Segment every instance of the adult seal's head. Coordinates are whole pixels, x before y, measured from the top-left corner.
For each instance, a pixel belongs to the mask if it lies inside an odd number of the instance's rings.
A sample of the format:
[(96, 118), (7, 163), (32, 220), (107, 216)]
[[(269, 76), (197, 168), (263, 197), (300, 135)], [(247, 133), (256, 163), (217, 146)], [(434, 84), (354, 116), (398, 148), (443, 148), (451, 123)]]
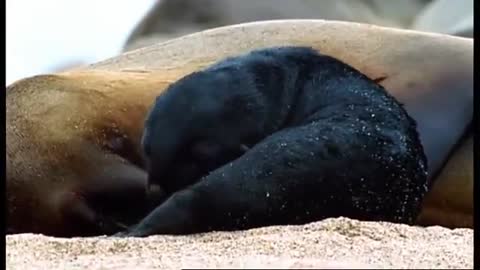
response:
[[(135, 222), (149, 211), (159, 201), (150, 202), (146, 194), (147, 174), (142, 168), (143, 164), (139, 144), (144, 114), (154, 95), (145, 90), (162, 84), (162, 80), (156, 81), (142, 80), (138, 74), (128, 74), (101, 72), (79, 73), (58, 75), (43, 75), (21, 80), (7, 87), (6, 102), (7, 179), (6, 183), (7, 195), (7, 227), (10, 233), (40, 233), (55, 236), (80, 236), (110, 234), (124, 229)], [(137, 89), (139, 92), (129, 92), (124, 89)]]

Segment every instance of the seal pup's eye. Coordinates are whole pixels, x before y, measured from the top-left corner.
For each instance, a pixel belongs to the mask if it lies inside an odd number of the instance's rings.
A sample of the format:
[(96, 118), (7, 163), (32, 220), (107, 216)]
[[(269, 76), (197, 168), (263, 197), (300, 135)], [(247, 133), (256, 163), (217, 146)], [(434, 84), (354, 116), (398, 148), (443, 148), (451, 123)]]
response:
[(145, 140), (145, 135), (144, 137), (143, 135), (141, 144), (142, 146), (144, 155), (147, 157), (150, 157), (151, 155), (151, 147), (150, 142), (149, 142)]
[(142, 148), (143, 152), (146, 157), (150, 157), (151, 155), (151, 150), (150, 133), (148, 128), (145, 128), (142, 135), (140, 140), (140, 144)]
[(211, 159), (216, 157), (216, 156), (220, 155), (221, 151), (221, 147), (220, 144), (215, 143), (211, 141), (202, 141), (194, 144), (191, 149), (191, 154), (197, 159)]

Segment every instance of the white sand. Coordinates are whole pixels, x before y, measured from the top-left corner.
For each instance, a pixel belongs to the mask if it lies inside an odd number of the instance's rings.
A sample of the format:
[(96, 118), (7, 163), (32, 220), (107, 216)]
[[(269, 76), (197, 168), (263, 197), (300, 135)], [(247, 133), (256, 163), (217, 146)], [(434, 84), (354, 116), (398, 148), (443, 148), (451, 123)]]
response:
[(342, 218), (337, 218), (301, 226), (279, 226), (232, 233), (219, 232), (188, 236), (153, 236), (146, 238), (136, 238), (124, 239), (104, 237), (65, 239), (28, 234), (7, 236), (7, 269), (168, 269), (220, 267), (251, 268), (257, 267), (296, 268), (339, 268), (343, 267), (366, 268), (370, 267), (381, 268), (452, 268), (473, 269), (473, 229), (458, 229), (452, 230), (439, 227), (422, 228), (388, 223), (364, 222)]

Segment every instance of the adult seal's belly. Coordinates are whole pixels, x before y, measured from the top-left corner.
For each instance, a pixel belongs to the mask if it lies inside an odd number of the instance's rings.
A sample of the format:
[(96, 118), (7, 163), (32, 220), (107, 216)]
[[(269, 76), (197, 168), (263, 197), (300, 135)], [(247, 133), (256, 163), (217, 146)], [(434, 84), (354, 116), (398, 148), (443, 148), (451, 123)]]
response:
[[(7, 226), (11, 232), (34, 232), (55, 235), (72, 235), (101, 234), (119, 230), (118, 223), (131, 223), (142, 215), (134, 209), (148, 209), (150, 205), (145, 198), (146, 175), (142, 168), (139, 143), (146, 114), (153, 101), (169, 84), (185, 75), (226, 57), (238, 55), (252, 49), (270, 46), (299, 45), (312, 47), (324, 54), (338, 58), (373, 79), (379, 79), (380, 83), (405, 106), (408, 112), (416, 121), (429, 163), (430, 175), (433, 181), (438, 172), (455, 174), (458, 167), (445, 163), (473, 117), (473, 40), (351, 23), (316, 20), (288, 20), (244, 24), (205, 31), (122, 55), (79, 70), (52, 75), (38, 76), (19, 81), (7, 88)], [(447, 193), (435, 192), (435, 181), (431, 196), (441, 198), (449, 194), (448, 205), (427, 199), (425, 203), (436, 209), (429, 214), (428, 223), (454, 227), (469, 225), (464, 220), (474, 213), (466, 207), (449, 207), (462, 199), (455, 196), (449, 187), (460, 183), (467, 183), (456, 177), (447, 177), (445, 181), (452, 184), (437, 186)], [(139, 191), (128, 202), (138, 202), (123, 212), (109, 204), (125, 200), (130, 192), (115, 191), (118, 186)], [(471, 164), (455, 158), (465, 156), (465, 152), (457, 150), (449, 161), (470, 168)], [(452, 211), (464, 213), (456, 219), (445, 219)], [(79, 218), (91, 226), (75, 226)], [(467, 185), (461, 184), (465, 193), (474, 193)], [(100, 183), (110, 183), (98, 189)], [(461, 205), (473, 205), (473, 200)], [(121, 194), (112, 197), (107, 194)]]

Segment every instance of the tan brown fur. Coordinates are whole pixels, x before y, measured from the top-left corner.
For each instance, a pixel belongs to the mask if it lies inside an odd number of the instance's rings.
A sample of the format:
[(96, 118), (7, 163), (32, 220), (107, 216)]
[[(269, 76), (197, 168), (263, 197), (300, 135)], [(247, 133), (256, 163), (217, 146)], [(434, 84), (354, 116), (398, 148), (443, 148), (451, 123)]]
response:
[(429, 225), (442, 225), (450, 227), (460, 227), (473, 228), (474, 219), (473, 214), (474, 210), (473, 199), (474, 177), (473, 166), (473, 135), (469, 135), (466, 140), (461, 143), (459, 148), (453, 154), (441, 172), (435, 180), (435, 184), (431, 190), (427, 195), (424, 202), (423, 210), (418, 219), (418, 224)]
[[(422, 107), (434, 105), (421, 102), (432, 99), (439, 93), (447, 93), (458, 100), (457, 104), (469, 110), (468, 99), (473, 96), (473, 40), (350, 23), (332, 22), (317, 20), (294, 20), (286, 21), (253, 23), (216, 29), (191, 35), (128, 53), (94, 65), (73, 71), (50, 75), (43, 75), (21, 80), (9, 86), (7, 90), (7, 225), (19, 231), (28, 231), (58, 235), (83, 234), (81, 229), (73, 229), (71, 224), (57, 212), (60, 204), (56, 201), (63, 193), (83, 187), (102, 184), (111, 175), (120, 174), (117, 169), (121, 166), (127, 171), (139, 169), (133, 165), (141, 161), (139, 143), (146, 111), (156, 96), (164, 90), (168, 84), (193, 71), (206, 66), (227, 56), (237, 55), (254, 48), (283, 45), (306, 45), (338, 58), (355, 67), (373, 79), (385, 78), (381, 83), (408, 108), (418, 112), (416, 116), (421, 118)], [(467, 197), (466, 203), (456, 205), (455, 201), (464, 200), (450, 195), (449, 207), (445, 206), (432, 199), (426, 200), (429, 209), (438, 209), (434, 214), (423, 215), (422, 224), (437, 224), (447, 226), (464, 226), (473, 213), (469, 208), (474, 203)], [(434, 197), (455, 194), (451, 187), (462, 182), (462, 194), (473, 192), (466, 183), (472, 183), (471, 174), (450, 173), (458, 177), (443, 177), (452, 185), (441, 185), (442, 192), (432, 193)], [(473, 170), (470, 162), (461, 160), (467, 153), (460, 149), (451, 160), (459, 166), (447, 165), (444, 171)], [(113, 138), (125, 137), (125, 142), (132, 146), (126, 149), (107, 150)], [(143, 185), (147, 179), (139, 172), (131, 179)], [(465, 214), (456, 219), (445, 219), (452, 211)], [(435, 111), (447, 111), (451, 108), (432, 107)]]
[[(9, 225), (19, 231), (30, 231), (57, 234), (70, 234), (61, 230), (69, 228), (64, 224), (58, 208), (62, 204), (58, 202), (66, 192), (90, 185), (97, 186), (101, 184), (93, 175), (108, 166), (116, 166), (129, 161), (138, 161), (140, 157), (138, 146), (144, 116), (149, 105), (153, 99), (168, 81), (152, 78), (144, 79), (145, 74), (97, 72), (81, 73), (66, 75), (43, 75), (19, 81), (7, 88), (7, 165), (8, 175), (7, 186), (8, 210), (7, 219)], [(111, 139), (125, 137), (128, 142), (134, 145), (134, 150), (122, 155), (116, 155), (107, 149)]]

